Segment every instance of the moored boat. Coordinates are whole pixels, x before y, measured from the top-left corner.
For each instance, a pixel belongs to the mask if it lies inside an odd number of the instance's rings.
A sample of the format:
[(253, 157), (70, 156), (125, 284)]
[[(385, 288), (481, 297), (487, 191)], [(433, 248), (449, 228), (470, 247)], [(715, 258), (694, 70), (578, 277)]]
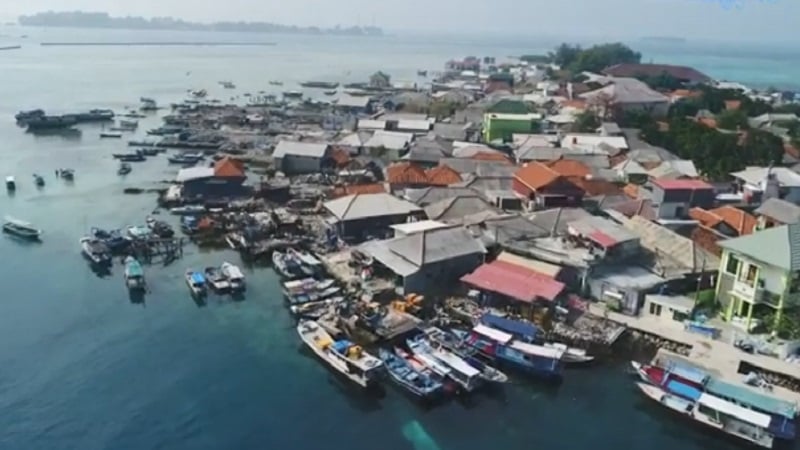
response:
[(409, 348), (414, 355), (433, 370), (441, 372), (440, 364), (447, 368), (447, 376), (460, 386), (460, 388), (466, 392), (472, 392), (482, 385), (483, 381), (480, 371), (475, 368), (462, 359), (451, 352), (439, 349), (433, 349), (427, 339), (424, 336), (420, 335), (413, 338), (409, 338), (406, 342)]
[(45, 181), (43, 177), (37, 174), (33, 174), (34, 182), (34, 184), (38, 187), (44, 187), (45, 183)]
[(74, 170), (72, 169), (67, 168), (57, 169), (58, 176), (59, 176), (64, 179), (70, 181), (74, 180)]
[(225, 292), (230, 288), (230, 284), (227, 279), (224, 275), (218, 268), (214, 267), (207, 267), (204, 272), (205, 273), (205, 277), (210, 286), (217, 292)]
[(132, 169), (131, 165), (125, 162), (122, 162), (119, 167), (117, 171), (118, 176), (119, 175), (125, 175), (129, 174), (132, 170)]
[(416, 370), (408, 361), (383, 348), (379, 350), (379, 357), (382, 361), (388, 372), (390, 379), (403, 389), (415, 396), (424, 399), (428, 399), (440, 394), (443, 389), (443, 384), (431, 377), (426, 372)]
[(456, 335), (434, 327), (423, 330), (429, 340), (431, 347), (435, 349), (447, 350), (462, 358), (466, 362), (481, 372), (481, 377), (486, 381), (492, 383), (505, 383), (509, 381), (508, 377), (505, 373), (494, 367), (481, 361), (476, 355), (477, 350), (461, 342)]
[(103, 242), (109, 249), (113, 253), (124, 251), (129, 247), (131, 241), (123, 236), (119, 230), (111, 230), (107, 231), (99, 228), (92, 228), (90, 232), (91, 236)]
[(198, 215), (203, 214), (208, 210), (202, 205), (186, 205), (184, 206), (171, 208), (169, 213), (176, 215)]
[(14, 177), (12, 176), (7, 176), (5, 179), (5, 184), (8, 191), (15, 191), (16, 189), (16, 182)]
[(146, 286), (143, 267), (140, 262), (131, 256), (125, 258), (124, 265), (125, 263), (124, 273), (126, 285), (129, 290), (136, 291), (144, 290)]
[(299, 83), (301, 87), (308, 88), (332, 89), (338, 88), (339, 84), (338, 82), (313, 81), (303, 82)]
[(191, 293), (195, 297), (204, 297), (207, 293), (207, 285), (206, 280), (202, 273), (194, 271), (190, 269), (185, 272), (185, 279), (188, 287)]
[(202, 154), (194, 154), (186, 153), (188, 154), (178, 155), (172, 156), (168, 158), (168, 162), (174, 164), (195, 164), (205, 158)]
[(123, 134), (119, 132), (101, 132), (99, 135), (100, 138), (107, 138), (118, 139), (122, 138)]
[(80, 240), (83, 255), (93, 264), (97, 266), (107, 266), (112, 264), (112, 255), (110, 249), (99, 239), (92, 237), (85, 237)]
[(238, 291), (244, 291), (246, 287), (245, 277), (239, 267), (232, 263), (228, 262), (223, 262), (223, 264), (219, 267), (224, 276), (226, 276), (228, 280), (230, 285), (230, 289), (235, 292)]
[(8, 234), (29, 240), (39, 240), (42, 233), (43, 232), (33, 225), (27, 222), (15, 219), (10, 217), (5, 217), (3, 225), (3, 231)]
[(298, 334), (306, 345), (321, 359), (332, 368), (357, 385), (366, 389), (379, 381), (383, 367), (381, 360), (365, 352), (361, 347), (346, 340), (335, 341), (316, 321), (301, 320), (297, 326)]
[(286, 91), (282, 93), (285, 98), (295, 99), (298, 99), (303, 97), (303, 93), (299, 91)]
[(142, 162), (146, 160), (146, 157), (143, 151), (137, 150), (136, 152), (128, 153), (124, 153), (112, 154), (112, 157), (121, 161), (128, 162)]
[(285, 253), (275, 250), (272, 255), (273, 268), (283, 277), (289, 279), (293, 279), (305, 275), (310, 275), (303, 272), (297, 261), (289, 253)]
[(554, 342), (543, 343), (543, 347), (559, 350), (564, 352), (562, 359), (564, 363), (576, 365), (581, 364), (587, 364), (591, 362), (595, 359), (593, 356), (587, 354), (586, 350), (567, 346), (566, 344)]

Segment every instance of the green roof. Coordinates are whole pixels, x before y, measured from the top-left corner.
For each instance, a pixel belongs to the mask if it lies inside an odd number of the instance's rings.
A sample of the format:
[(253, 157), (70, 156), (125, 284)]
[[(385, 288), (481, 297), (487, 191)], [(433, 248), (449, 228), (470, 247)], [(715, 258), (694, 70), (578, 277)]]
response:
[(800, 270), (800, 224), (791, 224), (759, 231), (749, 235), (718, 242), (721, 247), (739, 253), (775, 267), (781, 268), (788, 271), (795, 271)]
[(507, 99), (502, 99), (496, 103), (491, 106), (487, 111), (489, 113), (514, 114), (526, 114), (530, 112), (527, 106), (523, 101)]

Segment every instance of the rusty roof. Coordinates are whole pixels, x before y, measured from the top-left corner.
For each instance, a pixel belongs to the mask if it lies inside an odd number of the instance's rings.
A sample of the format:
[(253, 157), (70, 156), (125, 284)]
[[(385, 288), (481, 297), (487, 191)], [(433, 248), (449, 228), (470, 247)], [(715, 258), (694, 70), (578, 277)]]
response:
[(214, 176), (221, 177), (244, 177), (244, 166), (242, 162), (228, 157), (224, 157), (214, 164)]
[(519, 169), (514, 175), (517, 180), (529, 188), (534, 190), (539, 189), (548, 185), (560, 178), (559, 174), (548, 166), (538, 162), (531, 162)]
[(334, 188), (330, 195), (331, 198), (337, 198), (349, 195), (358, 194), (366, 194), (385, 193), (386, 191), (385, 186), (381, 183), (372, 183), (368, 184), (363, 184), (339, 186)]
[(459, 183), (463, 181), (459, 173), (447, 165), (440, 165), (425, 171), (425, 176), (426, 174), (428, 184), (435, 186), (447, 186), (453, 184)]
[(413, 163), (406, 162), (392, 164), (386, 168), (386, 178), (389, 183), (394, 184), (427, 184), (428, 178), (424, 170), (419, 166)]

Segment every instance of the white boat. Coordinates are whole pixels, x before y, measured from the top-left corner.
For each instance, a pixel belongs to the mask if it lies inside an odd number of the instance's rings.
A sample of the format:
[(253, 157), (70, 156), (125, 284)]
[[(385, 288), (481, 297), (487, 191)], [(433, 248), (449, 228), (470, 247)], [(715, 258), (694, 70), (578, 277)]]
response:
[(588, 363), (594, 360), (594, 357), (587, 354), (586, 350), (577, 348), (569, 347), (562, 343), (544, 343), (544, 347), (563, 351), (562, 362), (570, 364), (577, 364)]
[(3, 225), (3, 231), (9, 234), (22, 238), (32, 240), (38, 240), (43, 232), (30, 223), (8, 217), (5, 217)]
[[(449, 370), (448, 376), (462, 388), (465, 392), (471, 392), (483, 384), (483, 378), (480, 371), (456, 355), (448, 351), (440, 349), (433, 349), (428, 342), (422, 335), (418, 337), (406, 340), (409, 348), (415, 356), (428, 366), (431, 362), (431, 359), (447, 367)], [(440, 372), (440, 369), (432, 367), (430, 368), (436, 372)]]
[(199, 272), (194, 271), (190, 269), (186, 271), (185, 276), (186, 282), (193, 296), (200, 297), (205, 296), (207, 292), (207, 285), (206, 280), (203, 274)]
[(204, 272), (207, 282), (215, 291), (220, 292), (224, 292), (230, 289), (230, 284), (227, 278), (222, 272), (222, 271), (215, 267), (207, 267)]
[(186, 206), (175, 207), (170, 209), (170, 213), (176, 215), (198, 215), (206, 212), (205, 206), (199, 205), (184, 205)]
[(729, 436), (737, 438), (764, 448), (772, 448), (774, 439), (768, 430), (772, 420), (771, 416), (727, 401), (721, 398), (697, 391), (692, 397), (696, 400), (691, 400), (666, 392), (659, 387), (646, 383), (636, 382), (637, 386), (643, 394), (684, 418)]
[(83, 237), (80, 241), (82, 252), (93, 264), (100, 265), (112, 265), (112, 257), (110, 249), (101, 240), (91, 237)]
[(8, 176), (5, 178), (5, 182), (7, 190), (12, 191), (16, 190), (16, 186), (15, 179), (13, 176)]
[(227, 277), (230, 287), (231, 291), (242, 291), (246, 289), (245, 277), (239, 267), (229, 262), (225, 262), (221, 265), (220, 269), (223, 275)]
[(124, 262), (125, 266), (124, 273), (126, 284), (129, 290), (144, 290), (146, 286), (143, 269), (140, 263), (133, 256), (127, 256)]
[(366, 388), (377, 382), (380, 377), (383, 367), (382, 361), (366, 352), (359, 346), (345, 340), (335, 341), (316, 321), (304, 320), (298, 324), (297, 329), (299, 335), (305, 344), (324, 362), (351, 381), (360, 386)]

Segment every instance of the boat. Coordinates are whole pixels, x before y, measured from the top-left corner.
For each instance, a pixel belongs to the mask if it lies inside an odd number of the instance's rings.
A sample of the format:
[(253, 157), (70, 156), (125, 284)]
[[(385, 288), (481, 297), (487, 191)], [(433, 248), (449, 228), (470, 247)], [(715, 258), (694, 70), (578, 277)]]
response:
[(418, 70), (417, 73), (418, 76), (423, 77), (427, 77), (428, 73), (427, 70)]
[(133, 256), (127, 256), (124, 261), (125, 268), (124, 273), (126, 285), (129, 290), (136, 291), (144, 290), (146, 286), (145, 281), (143, 267)]
[(163, 221), (157, 220), (152, 217), (148, 216), (146, 219), (146, 225), (152, 232), (152, 233), (161, 238), (169, 238), (174, 236), (174, 231), (172, 227), (167, 223)]
[(341, 292), (341, 287), (335, 285), (335, 280), (323, 280), (319, 281), (313, 278), (303, 278), (305, 279), (287, 281), (283, 283), (284, 288), (283, 292), (286, 300), (289, 305), (298, 305), (321, 301), (334, 296)]
[(596, 358), (587, 354), (586, 350), (567, 346), (566, 344), (554, 342), (543, 343), (544, 348), (551, 348), (563, 351), (563, 355), (562, 359), (565, 364), (587, 364), (593, 361)]
[(218, 268), (214, 267), (208, 267), (204, 270), (205, 277), (209, 284), (215, 291), (220, 292), (225, 292), (230, 288), (230, 284), (225, 276)]
[(83, 237), (80, 241), (82, 252), (87, 259), (93, 264), (99, 266), (106, 266), (112, 264), (112, 254), (109, 248), (100, 240), (93, 237)]
[(126, 233), (129, 238), (134, 241), (144, 241), (150, 239), (153, 235), (152, 231), (149, 227), (145, 226), (137, 226), (133, 225), (126, 228)]
[(223, 88), (228, 89), (235, 89), (236, 87), (234, 83), (230, 81), (220, 81), (219, 83)]
[(174, 164), (195, 164), (203, 159), (204, 159), (204, 155), (200, 154), (195, 154), (185, 153), (187, 154), (171, 156), (168, 158), (168, 162)]
[(564, 352), (563, 361), (566, 364), (586, 364), (593, 361), (595, 358), (587, 354), (586, 350), (577, 348), (569, 347), (563, 343), (551, 342), (544, 342), (537, 326), (532, 323), (522, 320), (511, 319), (488, 313), (484, 313), (478, 320), (479, 323), (488, 327), (510, 334), (516, 339), (521, 340), (527, 343), (543, 345), (543, 347), (556, 349)]
[(3, 232), (25, 239), (34, 241), (39, 240), (42, 233), (42, 231), (38, 229), (30, 223), (9, 217), (5, 217), (3, 225)]
[(198, 215), (203, 214), (208, 210), (202, 205), (184, 205), (186, 206), (174, 207), (169, 210), (171, 214), (176, 215)]
[(112, 154), (112, 158), (125, 162), (141, 162), (146, 160), (145, 154), (141, 151), (137, 150), (136, 152), (130, 153), (118, 153)]
[(484, 380), (491, 383), (506, 383), (510, 380), (505, 373), (480, 360), (475, 353), (478, 352), (473, 348), (463, 344), (456, 335), (434, 327), (431, 327), (422, 331), (428, 337), (431, 347), (435, 349), (441, 349), (450, 351), (463, 359), (469, 364), (481, 372), (481, 375)]
[(119, 175), (125, 175), (129, 174), (132, 170), (132, 168), (130, 164), (125, 162), (122, 162), (119, 167), (117, 171), (118, 176)]
[(295, 305), (290, 305), (290, 311), (294, 316), (306, 319), (317, 320), (330, 312), (332, 306), (342, 303), (347, 299), (343, 296), (338, 296), (319, 301)]
[(269, 80), (269, 84), (275, 86), (282, 86), (283, 84), (283, 82), (275, 80), (271, 80), (270, 82)]
[(411, 394), (422, 399), (428, 399), (442, 393), (443, 388), (443, 384), (429, 376), (426, 372), (417, 370), (405, 359), (400, 357), (386, 349), (381, 348), (378, 355), (386, 368), (391, 380)]
[(48, 130), (66, 128), (70, 128), (79, 123), (76, 117), (71, 115), (55, 116), (41, 115), (43, 116), (34, 117), (27, 119), (24, 123), (29, 131)]
[(70, 181), (74, 180), (74, 169), (63, 168), (57, 170), (58, 175), (62, 178), (66, 180)]
[(207, 287), (206, 280), (203, 274), (190, 269), (185, 272), (185, 277), (187, 285), (192, 295), (196, 297), (204, 297), (207, 293)]
[(443, 385), (443, 390), (448, 393), (456, 391), (458, 388), (457, 384), (452, 381), (449, 375), (451, 371), (445, 366), (437, 362), (431, 358), (430, 364), (426, 364), (423, 360), (404, 350), (395, 346), (393, 350), (396, 356), (403, 359), (417, 371), (424, 374)]
[(277, 250), (273, 252), (272, 257), (273, 267), (279, 274), (285, 278), (290, 279), (296, 278), (303, 275), (303, 274), (297, 261), (287, 253), (284, 253)]
[(224, 262), (220, 267), (220, 269), (223, 274), (228, 279), (231, 291), (244, 291), (246, 287), (245, 277), (239, 267), (232, 263), (228, 262)]
[(295, 249), (290, 247), (287, 250), (285, 258), (287, 258), (291, 260), (290, 264), (293, 263), (306, 275), (312, 276), (321, 272), (322, 270), (322, 265), (321, 261), (306, 251)]
[(104, 122), (111, 121), (115, 118), (115, 114), (112, 110), (106, 109), (93, 109), (87, 112), (78, 113), (73, 115), (79, 123), (100, 122)]
[(35, 110), (22, 111), (18, 112), (15, 117), (16, 122), (20, 124), (25, 124), (27, 121), (43, 117), (46, 115), (45, 111), (41, 109), (33, 109)]
[(327, 96), (333, 96), (337, 94), (337, 91), (335, 90), (329, 90), (322, 92)]
[(100, 138), (109, 138), (118, 139), (123, 137), (122, 133), (116, 132), (101, 132), (99, 135)]
[(207, 92), (204, 88), (199, 90), (191, 90), (190, 93), (193, 97), (198, 98), (204, 98), (207, 96)]
[(310, 81), (306, 81), (308, 82), (303, 82), (299, 83), (301, 87), (308, 88), (336, 89), (339, 85), (339, 82)]
[(103, 242), (109, 249), (112, 253), (116, 253), (124, 251), (130, 246), (131, 240), (124, 237), (119, 230), (112, 230), (108, 231), (98, 228), (92, 228), (90, 232), (91, 236)]
[(562, 359), (564, 352), (560, 350), (514, 340), (513, 335), (479, 324), (469, 332), (461, 330), (452, 331), (467, 344), (472, 346), (485, 356), (498, 364), (509, 366), (531, 376), (550, 382), (561, 382)]
[(364, 351), (361, 347), (347, 340), (334, 340), (316, 321), (301, 320), (297, 326), (298, 333), (303, 342), (326, 364), (360, 387), (367, 388), (377, 383), (381, 377), (384, 365), (381, 360)]
[(303, 93), (299, 91), (295, 91), (294, 90), (290, 91), (286, 91), (282, 93), (285, 98), (298, 99), (303, 97)]
[(769, 415), (745, 408), (720, 398), (699, 391), (687, 386), (685, 390), (685, 396), (691, 399), (669, 393), (658, 387), (651, 384), (636, 382), (638, 389), (647, 397), (684, 419), (717, 431), (724, 435), (765, 448), (772, 448), (775, 440), (772, 434), (768, 431), (771, 419)]
[(37, 174), (33, 174), (34, 182), (37, 187), (44, 187), (45, 183), (45, 181), (43, 177)]
[(459, 357), (448, 351), (432, 348), (425, 336), (421, 335), (407, 339), (406, 342), (409, 348), (414, 355), (433, 370), (442, 373), (441, 365), (447, 366), (447, 375), (466, 392), (472, 392), (482, 385), (483, 381), (480, 371), (475, 368)]
[(7, 176), (5, 180), (5, 184), (8, 191), (15, 191), (16, 189), (16, 184), (14, 176)]

